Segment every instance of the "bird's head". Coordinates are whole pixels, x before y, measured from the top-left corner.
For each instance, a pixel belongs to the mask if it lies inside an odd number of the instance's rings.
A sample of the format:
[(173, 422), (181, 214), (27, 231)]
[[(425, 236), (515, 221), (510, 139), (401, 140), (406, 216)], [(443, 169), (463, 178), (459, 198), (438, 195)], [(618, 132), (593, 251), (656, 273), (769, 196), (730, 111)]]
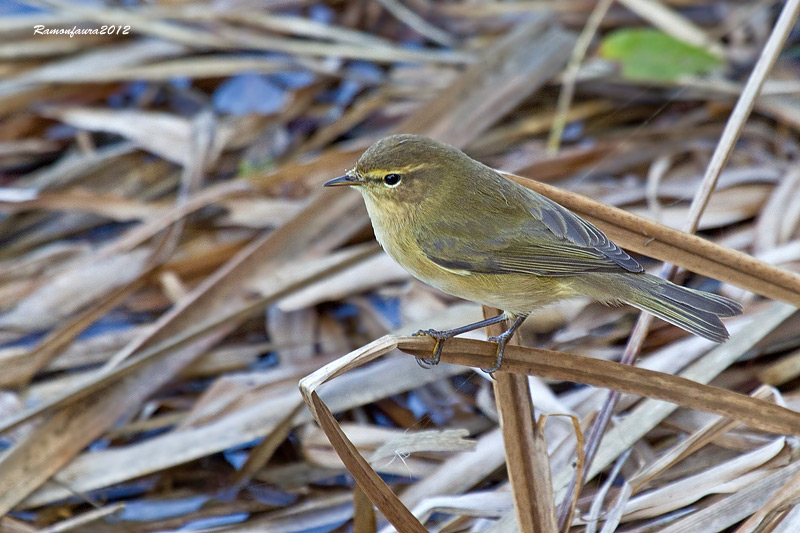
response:
[(455, 148), (420, 135), (403, 134), (390, 136), (380, 140), (364, 152), (353, 169), (343, 176), (326, 182), (324, 186), (355, 186), (367, 200), (385, 209), (396, 210), (414, 206), (448, 194), (452, 189), (463, 185), (461, 181), (464, 177), (472, 175), (466, 167), (477, 163)]

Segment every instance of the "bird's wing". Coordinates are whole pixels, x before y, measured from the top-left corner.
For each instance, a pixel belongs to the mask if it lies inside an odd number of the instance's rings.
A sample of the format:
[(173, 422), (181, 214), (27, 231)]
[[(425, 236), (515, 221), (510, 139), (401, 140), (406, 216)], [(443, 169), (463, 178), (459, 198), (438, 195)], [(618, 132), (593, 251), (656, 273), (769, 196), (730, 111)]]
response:
[(456, 221), (444, 220), (437, 224), (436, 232), (426, 232), (426, 237), (416, 239), (423, 251), (430, 260), (445, 268), (484, 273), (523, 273), (547, 276), (568, 276), (591, 272), (644, 271), (640, 264), (607, 238), (600, 230), (554, 202), (526, 188), (520, 203), (514, 202), (517, 208), (492, 210), (490, 224), (479, 225), (462, 220)]
[(579, 247), (594, 249), (624, 269), (631, 272), (642, 272), (643, 268), (636, 260), (632, 258), (597, 228), (579, 217), (570, 211), (542, 195), (526, 189), (525, 193), (531, 199), (526, 203), (533, 217), (541, 220), (546, 227), (557, 237)]

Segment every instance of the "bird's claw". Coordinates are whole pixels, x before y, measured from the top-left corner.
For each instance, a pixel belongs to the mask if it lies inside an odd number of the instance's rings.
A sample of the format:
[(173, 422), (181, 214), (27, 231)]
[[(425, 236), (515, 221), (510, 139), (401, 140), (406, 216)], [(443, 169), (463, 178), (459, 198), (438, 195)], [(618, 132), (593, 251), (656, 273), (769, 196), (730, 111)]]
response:
[(513, 330), (510, 335), (506, 332), (500, 335), (488, 337), (489, 341), (497, 343), (496, 362), (490, 369), (482, 369), (482, 371), (490, 375), (494, 379), (493, 373), (500, 369), (505, 348), (508, 341), (513, 335)]
[(420, 367), (427, 369), (437, 365), (440, 361), (441, 355), (445, 340), (452, 337), (445, 332), (431, 329), (421, 330), (414, 333), (413, 336), (428, 336), (436, 340), (436, 342), (430, 359), (418, 357), (415, 359)]

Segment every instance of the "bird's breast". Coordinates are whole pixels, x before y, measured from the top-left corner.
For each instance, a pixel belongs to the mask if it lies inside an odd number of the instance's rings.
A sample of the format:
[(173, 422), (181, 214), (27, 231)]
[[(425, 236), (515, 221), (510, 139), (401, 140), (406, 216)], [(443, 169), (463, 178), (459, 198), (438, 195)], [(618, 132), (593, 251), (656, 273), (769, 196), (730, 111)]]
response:
[[(429, 284), (446, 291), (442, 286), (446, 279), (453, 276), (464, 277), (470, 273), (464, 271), (460, 272), (452, 271), (438, 266), (428, 258), (421, 247), (416, 234), (419, 230), (419, 221), (414, 218), (413, 214), (406, 211), (401, 213), (376, 204), (371, 199), (367, 199), (366, 204), (376, 239), (382, 247), (394, 260), (415, 277)], [(427, 230), (435, 231), (435, 227), (431, 227)]]

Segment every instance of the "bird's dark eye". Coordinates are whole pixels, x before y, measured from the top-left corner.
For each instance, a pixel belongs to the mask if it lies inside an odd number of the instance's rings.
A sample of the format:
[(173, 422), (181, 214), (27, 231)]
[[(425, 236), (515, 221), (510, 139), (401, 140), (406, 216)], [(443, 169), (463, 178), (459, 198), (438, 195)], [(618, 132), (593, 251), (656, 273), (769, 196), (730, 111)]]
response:
[(391, 186), (395, 186), (401, 181), (401, 177), (400, 175), (395, 173), (391, 173), (384, 176), (383, 180), (386, 185)]

